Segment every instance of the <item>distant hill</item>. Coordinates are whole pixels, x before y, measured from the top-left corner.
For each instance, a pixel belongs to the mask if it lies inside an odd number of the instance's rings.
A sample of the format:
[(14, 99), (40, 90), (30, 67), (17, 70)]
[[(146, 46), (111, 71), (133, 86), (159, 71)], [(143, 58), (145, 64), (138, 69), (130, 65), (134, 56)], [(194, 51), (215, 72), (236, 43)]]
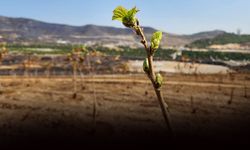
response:
[(222, 35), (226, 33), (225, 31), (217, 30), (213, 30), (215, 31), (203, 32), (197, 33), (189, 36), (190, 38), (195, 39), (211, 39), (219, 35)]
[[(44, 22), (31, 19), (21, 18), (12, 18), (8, 17), (0, 16), (0, 41), (4, 42), (3, 41), (11, 43), (22, 43), (26, 44), (43, 43), (67, 43), (93, 45), (116, 46), (131, 46), (136, 47), (141, 46), (136, 37), (130, 29), (91, 25), (77, 26), (49, 23)], [(204, 39), (210, 39), (222, 34), (226, 32), (223, 31), (215, 30), (216, 31), (205, 32), (189, 35), (179, 35), (167, 33), (164, 33), (162, 44), (162, 47), (178, 47), (186, 45), (191, 43), (197, 40)], [(150, 38), (151, 35), (156, 29), (149, 27), (143, 27), (147, 37)]]
[(208, 48), (209, 46), (216, 45), (221, 45), (232, 44), (249, 45), (250, 41), (250, 35), (239, 35), (231, 33), (225, 33), (223, 34), (217, 35), (216, 37), (208, 39), (202, 39), (195, 41), (188, 45), (188, 47), (197, 48)]

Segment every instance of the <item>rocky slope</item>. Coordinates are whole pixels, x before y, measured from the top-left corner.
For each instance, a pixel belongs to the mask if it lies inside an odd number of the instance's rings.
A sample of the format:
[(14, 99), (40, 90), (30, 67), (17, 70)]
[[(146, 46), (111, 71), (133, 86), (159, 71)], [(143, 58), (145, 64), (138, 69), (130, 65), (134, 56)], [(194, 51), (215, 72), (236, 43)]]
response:
[[(141, 44), (135, 39), (137, 38), (130, 29), (110, 27), (104, 26), (88, 25), (80, 26), (73, 26), (60, 24), (48, 23), (31, 19), (21, 18), (12, 18), (8, 17), (0, 16), (0, 41), (4, 42), (15, 43), (63, 43), (78, 43), (90, 45), (116, 46), (128, 46), (137, 47)], [(163, 38), (162, 47), (168, 47), (183, 46), (192, 42), (199, 39), (212, 38), (225, 32), (217, 30), (215, 31), (203, 32), (191, 35), (180, 35), (165, 33)], [(150, 38), (150, 36), (156, 29), (149, 27), (143, 27), (147, 37)]]

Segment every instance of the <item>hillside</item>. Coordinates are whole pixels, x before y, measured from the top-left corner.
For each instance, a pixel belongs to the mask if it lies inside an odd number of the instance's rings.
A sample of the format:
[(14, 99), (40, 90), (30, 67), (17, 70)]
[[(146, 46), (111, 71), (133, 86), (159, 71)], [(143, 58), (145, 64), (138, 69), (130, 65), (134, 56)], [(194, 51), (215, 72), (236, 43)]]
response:
[[(4, 42), (15, 43), (23, 43), (27, 44), (42, 43), (58, 43), (62, 44), (71, 43), (75, 44), (79, 43), (89, 45), (117, 46), (128, 46), (137, 47), (141, 44), (136, 40), (137, 36), (133, 35), (130, 29), (101, 26), (91, 25), (77, 26), (49, 23), (44, 22), (31, 19), (21, 18), (13, 18), (0, 16), (0, 41)], [(216, 31), (203, 32), (191, 35), (179, 35), (167, 33), (164, 33), (162, 47), (168, 47), (183, 46), (197, 40), (214, 38), (216, 36), (224, 33), (223, 31), (215, 30)], [(147, 37), (149, 38), (156, 29), (149, 27), (143, 27)]]
[(250, 35), (238, 35), (231, 33), (225, 33), (220, 35), (219, 35), (214, 38), (210, 39), (203, 39), (192, 42), (188, 47), (197, 48), (203, 48), (214, 47), (218, 47), (220, 45), (224, 45), (228, 47), (228, 48), (233, 47), (237, 47), (238, 45), (239, 49), (241, 47), (245, 47), (250, 45)]

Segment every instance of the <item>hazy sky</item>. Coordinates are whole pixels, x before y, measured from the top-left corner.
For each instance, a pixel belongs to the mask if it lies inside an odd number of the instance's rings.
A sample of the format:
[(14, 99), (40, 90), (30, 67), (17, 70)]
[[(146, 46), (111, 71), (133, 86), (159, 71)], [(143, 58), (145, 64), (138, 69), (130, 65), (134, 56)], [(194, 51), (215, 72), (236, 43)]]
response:
[(220, 29), (235, 33), (238, 28), (242, 30), (243, 33), (250, 33), (250, 0), (87, 0), (13, 0), (2, 0), (0, 4), (0, 16), (21, 17), (31, 18), (44, 21), (56, 23), (61, 23), (73, 25), (79, 25), (92, 24), (114, 26), (121, 27), (120, 23), (111, 20), (112, 15), (112, 11), (116, 6), (121, 5), (129, 8), (136, 6), (141, 10), (138, 15), (139, 18), (142, 25), (149, 26), (168, 32), (182, 34), (187, 34), (209, 30)]

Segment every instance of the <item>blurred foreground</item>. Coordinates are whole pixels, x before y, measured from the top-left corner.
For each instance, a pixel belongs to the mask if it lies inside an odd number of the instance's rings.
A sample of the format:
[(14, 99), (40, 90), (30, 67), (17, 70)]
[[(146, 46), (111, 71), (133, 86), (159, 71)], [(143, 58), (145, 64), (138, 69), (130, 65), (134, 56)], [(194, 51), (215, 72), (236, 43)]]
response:
[[(106, 143), (119, 144), (153, 144), (157, 143), (166, 144), (170, 141), (158, 103), (152, 87), (145, 75), (141, 74), (136, 74), (132, 75), (106, 75), (86, 76), (77, 78), (77, 96), (74, 95), (72, 78), (68, 77), (53, 77), (49, 78), (41, 77), (1, 77), (0, 80), (1, 85), (0, 90), (0, 145), (6, 145), (15, 143), (28, 144), (44, 143), (42, 144), (57, 143), (63, 144), (70, 143), (85, 143), (92, 144), (96, 143), (108, 144)], [(250, 117), (250, 74), (239, 74), (193, 75), (165, 74), (165, 84), (162, 89), (166, 101), (169, 105), (172, 119), (172, 124), (177, 139), (187, 143), (196, 140), (203, 142), (213, 141), (226, 143), (231, 141), (243, 143), (247, 142), (244, 136), (249, 135)], [(93, 110), (94, 102), (96, 102), (96, 123), (93, 122)]]

